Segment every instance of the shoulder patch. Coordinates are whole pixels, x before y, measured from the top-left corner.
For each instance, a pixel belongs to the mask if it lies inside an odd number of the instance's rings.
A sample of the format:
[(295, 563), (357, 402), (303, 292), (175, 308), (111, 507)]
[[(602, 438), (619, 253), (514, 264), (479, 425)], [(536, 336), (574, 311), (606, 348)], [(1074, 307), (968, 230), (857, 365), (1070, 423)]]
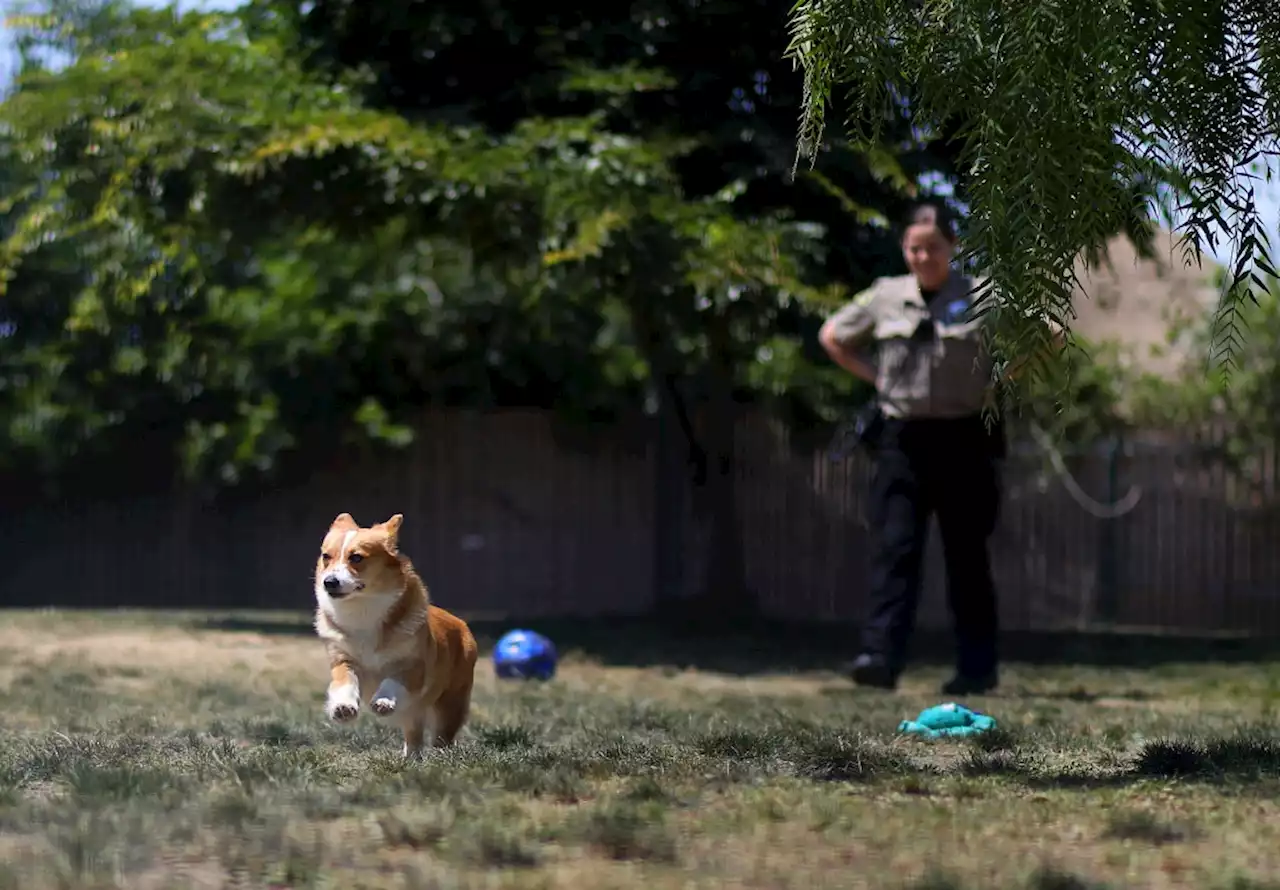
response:
[(945, 314), (949, 322), (956, 323), (966, 320), (968, 314), (970, 309), (970, 301), (963, 297), (952, 300), (947, 304)]

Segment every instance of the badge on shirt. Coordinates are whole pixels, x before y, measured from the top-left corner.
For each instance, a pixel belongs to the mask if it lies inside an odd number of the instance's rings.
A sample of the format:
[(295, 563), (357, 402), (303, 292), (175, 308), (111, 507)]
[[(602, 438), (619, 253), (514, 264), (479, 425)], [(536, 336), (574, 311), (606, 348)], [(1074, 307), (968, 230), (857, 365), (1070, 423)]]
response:
[(944, 322), (950, 324), (956, 324), (967, 320), (967, 314), (969, 306), (965, 299), (955, 299), (947, 304), (944, 311)]

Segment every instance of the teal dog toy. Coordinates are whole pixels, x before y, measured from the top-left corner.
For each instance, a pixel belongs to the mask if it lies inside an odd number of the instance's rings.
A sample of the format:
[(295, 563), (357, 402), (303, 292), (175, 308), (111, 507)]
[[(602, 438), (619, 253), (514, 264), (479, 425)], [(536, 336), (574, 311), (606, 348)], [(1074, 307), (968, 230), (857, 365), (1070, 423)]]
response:
[(957, 703), (947, 703), (928, 708), (922, 711), (914, 721), (904, 719), (898, 728), (899, 732), (930, 738), (949, 738), (971, 736), (995, 729), (996, 722), (993, 717), (973, 711)]

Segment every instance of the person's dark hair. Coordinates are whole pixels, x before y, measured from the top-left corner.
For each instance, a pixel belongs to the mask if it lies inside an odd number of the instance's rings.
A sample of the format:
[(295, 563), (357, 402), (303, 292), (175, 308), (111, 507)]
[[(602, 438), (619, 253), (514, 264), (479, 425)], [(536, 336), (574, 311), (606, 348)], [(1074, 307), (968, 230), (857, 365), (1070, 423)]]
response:
[(900, 231), (900, 239), (905, 237), (907, 229), (914, 225), (921, 224), (934, 224), (946, 239), (954, 242), (957, 236), (954, 216), (946, 205), (940, 202), (928, 201), (914, 203), (904, 217)]

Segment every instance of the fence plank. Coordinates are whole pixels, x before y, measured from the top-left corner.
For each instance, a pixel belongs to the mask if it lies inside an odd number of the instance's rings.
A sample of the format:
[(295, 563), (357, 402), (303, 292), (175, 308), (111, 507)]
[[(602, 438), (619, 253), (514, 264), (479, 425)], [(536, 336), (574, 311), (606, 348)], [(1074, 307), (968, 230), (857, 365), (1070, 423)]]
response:
[[(404, 544), (441, 604), (472, 613), (538, 615), (640, 614), (651, 610), (662, 582), (655, 555), (665, 527), (657, 510), (678, 520), (665, 548), (681, 565), (663, 570), (680, 589), (662, 591), (677, 597), (693, 595), (703, 578), (708, 534), (705, 517), (695, 515), (683, 466), (658, 473), (657, 424), (641, 418), (575, 435), (569, 443), (544, 411), (434, 411), (423, 417), (415, 444), (405, 452), (374, 457), (350, 453), (320, 469), (303, 487), (238, 492), (209, 507), (183, 491), (121, 499), (90, 498), (16, 502), (0, 514), (0, 538), (9, 557), (0, 596), (7, 605), (308, 608), (315, 549), (330, 519), (346, 509), (366, 523), (406, 512)], [(1275, 454), (1260, 455), (1250, 489), (1195, 462), (1186, 445), (1149, 435), (1136, 440), (1119, 468), (1117, 497), (1136, 482), (1144, 492), (1136, 509), (1118, 520), (1097, 519), (1076, 503), (1034, 448), (1013, 448), (1006, 468), (1004, 505), (992, 548), (1004, 627), (1011, 630), (1078, 630), (1130, 625), (1181, 632), (1280, 633), (1280, 513), (1267, 506), (1276, 498)], [(735, 427), (736, 481), (746, 577), (766, 614), (829, 621), (857, 621), (865, 608), (868, 552), (873, 539), (865, 508), (870, 466), (861, 454), (830, 462), (821, 442), (797, 438), (758, 412), (745, 411)], [(939, 628), (948, 624), (940, 549), (935, 530), (929, 541), (920, 624)], [(1108, 496), (1103, 456), (1070, 456), (1080, 486), (1103, 502)], [(1114, 616), (1099, 613), (1105, 534), (1116, 551)], [(58, 566), (58, 585), (47, 584), (49, 566)]]

